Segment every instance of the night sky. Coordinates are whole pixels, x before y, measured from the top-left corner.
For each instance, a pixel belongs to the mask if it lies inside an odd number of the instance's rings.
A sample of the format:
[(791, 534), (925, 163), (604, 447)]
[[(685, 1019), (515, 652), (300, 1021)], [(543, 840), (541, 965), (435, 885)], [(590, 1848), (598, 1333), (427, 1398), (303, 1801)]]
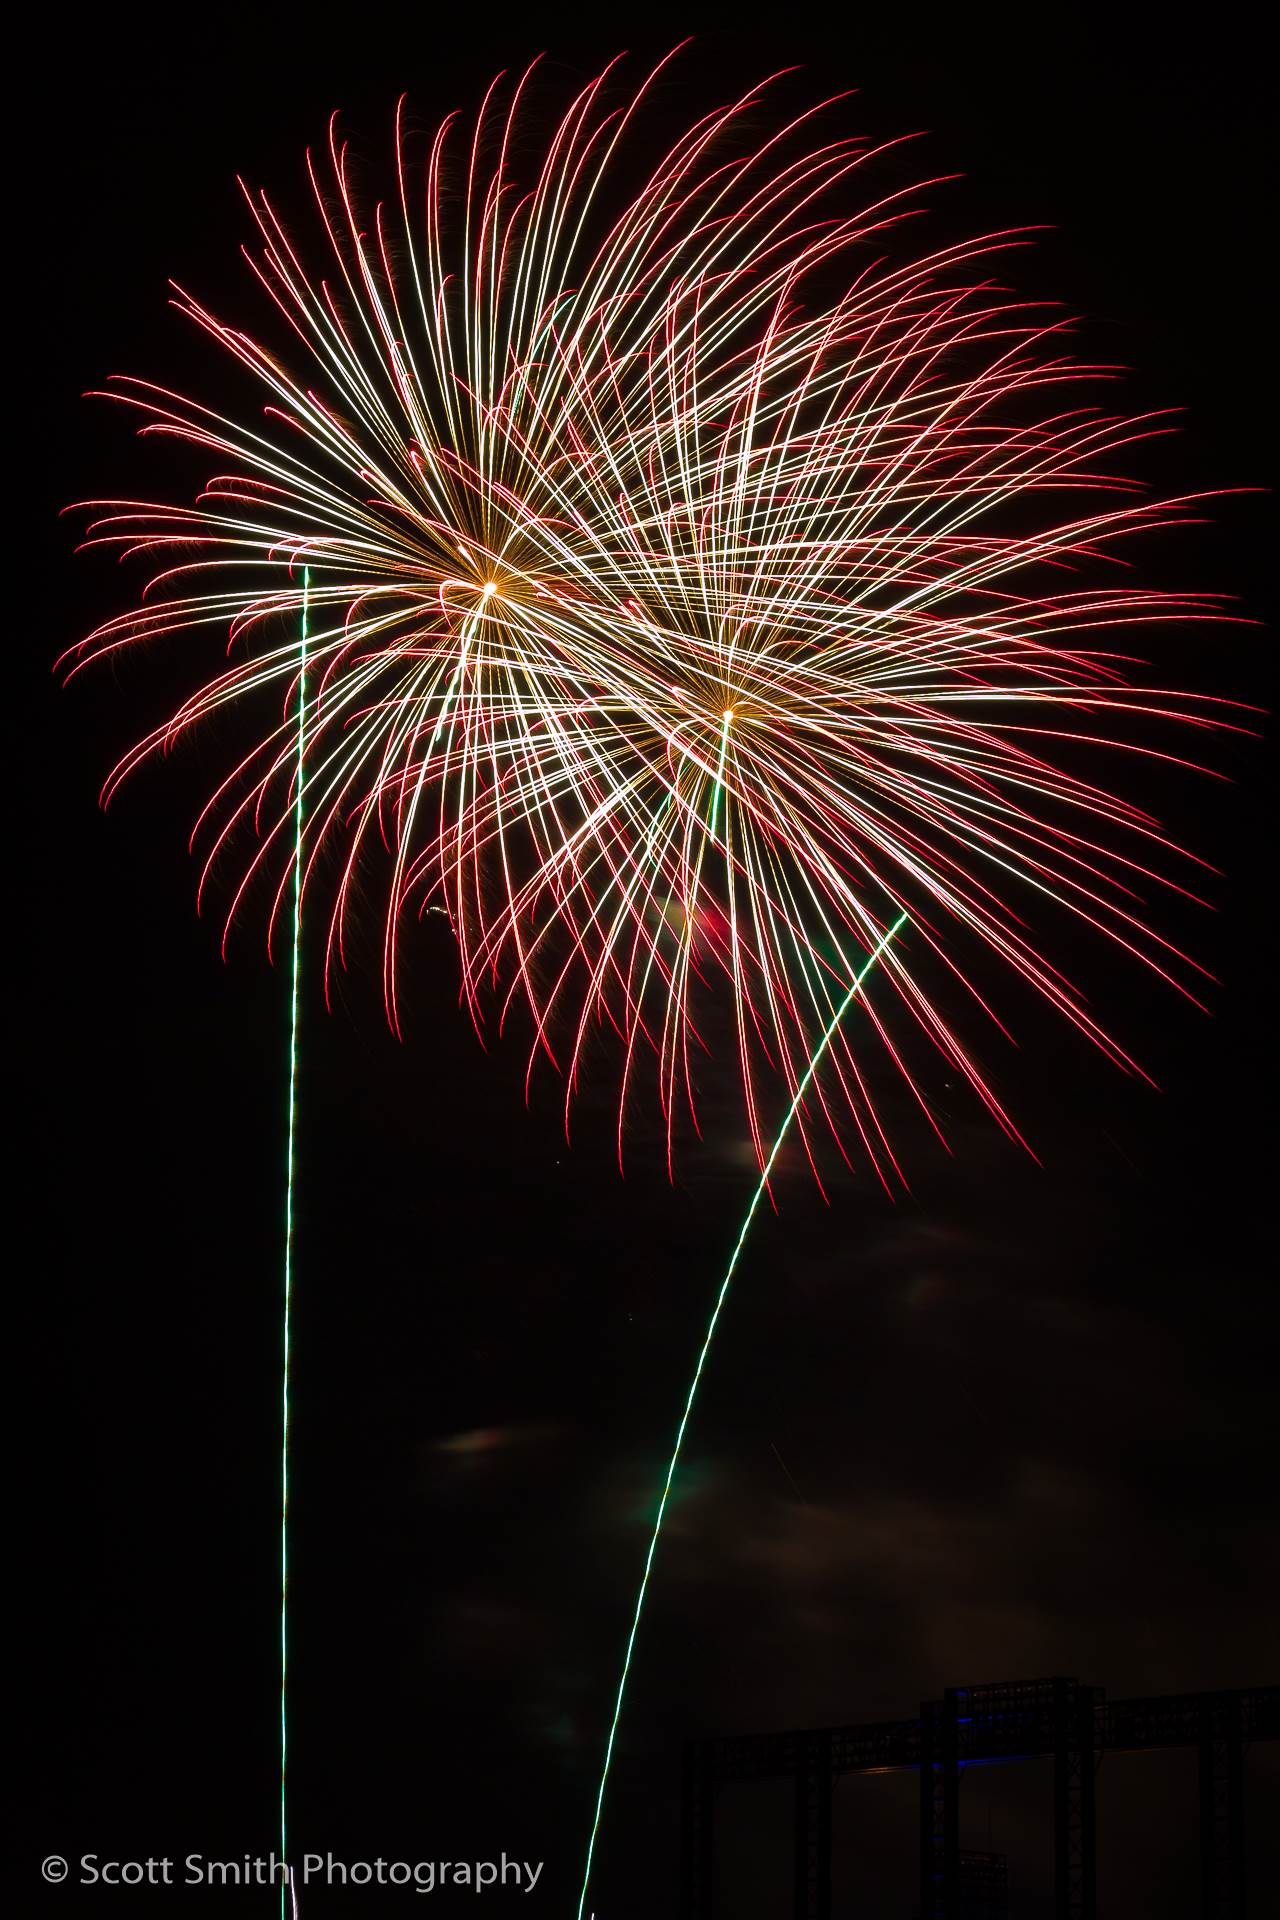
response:
[[(1088, 346), (1133, 368), (1127, 404), (1183, 406), (1180, 433), (1136, 462), (1159, 489), (1266, 486), (1271, 389), (1261, 48), (1244, 8), (1220, 4), (1176, 29), (1167, 10), (953, 11), (946, 22), (884, 6), (836, 32), (790, 6), (767, 33), (700, 16), (483, 15), (442, 29), (438, 9), (361, 5), (333, 19), (120, 9), (92, 27), (41, 18), (10, 97), (9, 202), (19, 215), (8, 388), (33, 421), (10, 445), (20, 517), (9, 577), (38, 585), (8, 641), (19, 674), (13, 951), (19, 962), (13, 1291), (33, 1323), (16, 1350), (26, 1409), (10, 1470), (36, 1526), (15, 1567), (34, 1619), (10, 1653), (36, 1696), (35, 1733), (21, 1748), (34, 1803), (14, 1868), (20, 1911), (272, 1913), (275, 1895), (41, 1889), (43, 1854), (265, 1856), (276, 1834), (278, 1352), (287, 980), (248, 927), (222, 963), (214, 919), (197, 920), (186, 833), (232, 742), (213, 739), (140, 776), (104, 816), (96, 792), (115, 758), (186, 689), (176, 650), (57, 687), (49, 663), (127, 596), (110, 561), (75, 558), (66, 502), (104, 492), (162, 496), (176, 469), (84, 390), (123, 370), (201, 387), (203, 349), (165, 303), (167, 276), (254, 324), (236, 172), (301, 201), (301, 155), (337, 107), (377, 175), (402, 89), (424, 122), (475, 102), (493, 72), (546, 49), (568, 84), (624, 46), (651, 57), (691, 29), (699, 42), (669, 85), (671, 121), (776, 67), (799, 63), (808, 94), (853, 87), (849, 128), (930, 136), (900, 169), (964, 175), (927, 195), (931, 238), (1044, 221), (1016, 283), (1088, 315)], [(1142, 788), (1173, 834), (1213, 861), (1212, 912), (1172, 911), (1162, 923), (1214, 972), (1207, 1016), (1066, 925), (1058, 949), (1159, 1086), (1125, 1079), (1022, 993), (999, 986), (1019, 1042), (983, 1059), (1037, 1152), (1038, 1166), (934, 1068), (953, 1155), (887, 1096), (912, 1193), (893, 1205), (862, 1170), (819, 1194), (789, 1163), (749, 1250), (697, 1410), (635, 1666), (594, 1895), (599, 1920), (675, 1913), (680, 1742), (696, 1734), (904, 1716), (948, 1685), (1068, 1673), (1122, 1696), (1274, 1681), (1276, 1291), (1263, 1254), (1272, 1213), (1272, 869), (1261, 742), (1226, 736), (1203, 750), (1225, 779), (1154, 774)], [(424, 1911), (572, 1913), (601, 1746), (654, 1499), (702, 1327), (754, 1179), (728, 1089), (669, 1186), (657, 1135), (637, 1116), (624, 1181), (611, 1156), (609, 1084), (587, 1092), (567, 1145), (553, 1079), (523, 1095), (523, 1050), (476, 1041), (440, 919), (415, 934), (403, 1045), (384, 1023), (375, 926), (327, 1015), (311, 975), (304, 990), (295, 1369), (292, 1722), (294, 1847), (353, 1859), (517, 1856), (546, 1865), (535, 1895), (433, 1895)], [(1194, 1754), (1107, 1761), (1099, 1790), (1102, 1911), (1180, 1919), (1198, 1911)], [(903, 1920), (915, 1911), (915, 1778), (901, 1775), (838, 1789), (837, 1910)], [(1144, 543), (1147, 578), (1226, 592), (1264, 621), (1274, 558), (1271, 500), (1259, 492), (1217, 502), (1214, 525)], [(1023, 1920), (1051, 1912), (1047, 1764), (966, 1781), (963, 1843), (1009, 1854)], [(726, 1801), (722, 1913), (752, 1920), (790, 1911), (790, 1801), (783, 1785)], [(1154, 638), (1165, 681), (1270, 705), (1266, 628), (1243, 626)], [(1277, 1822), (1276, 1754), (1249, 1758), (1254, 1887), (1274, 1885), (1260, 1841)], [(410, 1893), (312, 1894), (303, 1912), (416, 1910)]]

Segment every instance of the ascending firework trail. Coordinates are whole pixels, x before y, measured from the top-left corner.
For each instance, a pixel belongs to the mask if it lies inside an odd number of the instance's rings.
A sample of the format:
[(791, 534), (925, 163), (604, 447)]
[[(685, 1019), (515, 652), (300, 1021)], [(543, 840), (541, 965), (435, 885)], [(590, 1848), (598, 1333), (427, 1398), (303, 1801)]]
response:
[(281, 1912), (285, 1914), (291, 1891), (288, 1878), (287, 1791), (288, 1732), (287, 1712), (289, 1423), (290, 1419), (290, 1349), (294, 1265), (294, 1191), (296, 1164), (297, 1092), (304, 809), (306, 685), (310, 572), (304, 567), (297, 675), (297, 754), (295, 780), (290, 1023), (289, 1035), (282, 1346), (280, 1591), (280, 1857), (282, 1865)]
[(771, 1173), (804, 1094), (839, 1025), (878, 959), (905, 924), (906, 916), (901, 914), (879, 943), (855, 979), (818, 1046), (772, 1146), (749, 1205), (713, 1307), (682, 1412), (655, 1517), (624, 1654), (621, 1673), (602, 1764), (578, 1906), (578, 1920), (584, 1910), (611, 1762), (636, 1640), (660, 1532), (694, 1402), (722, 1310), (744, 1246)]

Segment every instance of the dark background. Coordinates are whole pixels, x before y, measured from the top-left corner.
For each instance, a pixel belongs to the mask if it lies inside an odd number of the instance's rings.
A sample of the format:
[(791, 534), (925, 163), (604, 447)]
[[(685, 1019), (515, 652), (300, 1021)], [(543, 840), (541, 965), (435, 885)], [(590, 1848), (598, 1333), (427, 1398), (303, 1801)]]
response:
[[(265, 1856), (275, 1839), (278, 1337), (287, 983), (249, 932), (221, 963), (214, 926), (197, 921), (185, 837), (218, 751), (146, 773), (104, 817), (95, 793), (117, 755), (185, 684), (173, 655), (56, 687), (48, 663), (126, 595), (109, 561), (76, 559), (60, 506), (94, 492), (162, 493), (174, 470), (85, 390), (116, 369), (199, 382), (200, 352), (165, 305), (167, 275), (253, 324), (235, 172), (301, 199), (301, 153), (337, 106), (376, 172), (402, 88), (424, 122), (475, 102), (492, 72), (546, 48), (568, 84), (624, 45), (650, 56), (692, 28), (700, 41), (669, 84), (671, 118), (792, 61), (812, 94), (852, 86), (849, 126), (930, 136), (903, 168), (965, 175), (928, 196), (938, 240), (993, 225), (1049, 223), (1018, 282), (1089, 315), (1088, 343), (1135, 368), (1130, 403), (1183, 405), (1182, 433), (1146, 457), (1160, 488), (1266, 485), (1270, 384), (1262, 52), (1246, 9), (1220, 5), (1176, 28), (1165, 10), (880, 10), (837, 26), (793, 7), (766, 33), (723, 19), (468, 15), (364, 4), (335, 15), (117, 12), (97, 26), (37, 18), (9, 99), (9, 203), (18, 216), (8, 397), (34, 421), (8, 448), (20, 495), (9, 578), (38, 588), (8, 634), (19, 684), (13, 880), (20, 1177), (12, 1213), (13, 1294), (35, 1322), (18, 1355), (29, 1398), (11, 1464), (38, 1524), (17, 1565), (34, 1626), (13, 1651), (38, 1708), (22, 1758), (35, 1805), (14, 1869), (21, 1908), (270, 1913), (275, 1895), (36, 1890), (42, 1854)], [(862, 1176), (821, 1199), (797, 1175), (755, 1237), (703, 1391), (635, 1665), (594, 1898), (600, 1920), (674, 1911), (679, 1743), (688, 1734), (906, 1714), (946, 1685), (1066, 1671), (1121, 1695), (1272, 1680), (1276, 1303), (1261, 1244), (1272, 1213), (1270, 863), (1259, 744), (1224, 740), (1209, 750), (1226, 779), (1156, 783), (1169, 829), (1217, 863), (1213, 911), (1170, 924), (1218, 976), (1206, 1018), (1099, 950), (1069, 954), (1162, 1090), (1123, 1079), (1037, 1010), (1015, 1003), (1021, 1049), (986, 1061), (1044, 1163), (1036, 1167), (963, 1102), (949, 1110), (954, 1159), (906, 1129), (912, 1196), (894, 1207)], [(352, 975), (331, 1017), (306, 983), (301, 1087), (292, 1649), (293, 1849), (412, 1859), (519, 1856), (547, 1863), (535, 1897), (488, 1895), (483, 1908), (572, 1913), (599, 1755), (655, 1490), (705, 1316), (751, 1184), (727, 1118), (669, 1188), (641, 1125), (625, 1182), (611, 1164), (602, 1088), (565, 1146), (552, 1083), (523, 1105), (520, 1055), (479, 1045), (457, 1002), (447, 946), (426, 934), (403, 1046), (386, 1032), (372, 968)], [(1101, 1790), (1103, 1910), (1177, 1917), (1197, 1911), (1193, 1756), (1106, 1763)], [(854, 1911), (901, 1920), (914, 1911), (914, 1782), (896, 1778), (840, 1788), (837, 1888)], [(1214, 526), (1147, 547), (1152, 579), (1227, 591), (1262, 618), (1273, 560), (1270, 501), (1252, 494), (1219, 502)], [(987, 1770), (966, 1790), (964, 1843), (1009, 1852), (1024, 1920), (1048, 1913), (1048, 1786), (1035, 1768)], [(739, 1795), (726, 1814), (725, 1912), (750, 1920), (788, 1910), (790, 1818), (785, 1790)], [(1266, 632), (1241, 626), (1158, 641), (1167, 679), (1268, 705)], [(1260, 1842), (1276, 1818), (1275, 1773), (1249, 1759), (1255, 1887), (1273, 1884)], [(382, 1911), (411, 1893), (312, 1894), (303, 1911)]]

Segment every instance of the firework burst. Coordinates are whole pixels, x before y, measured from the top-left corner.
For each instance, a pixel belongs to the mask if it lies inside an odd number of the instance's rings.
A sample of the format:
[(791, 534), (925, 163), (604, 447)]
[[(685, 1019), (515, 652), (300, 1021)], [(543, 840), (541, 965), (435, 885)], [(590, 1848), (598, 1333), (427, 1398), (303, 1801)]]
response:
[[(200, 816), (203, 879), (230, 870), (228, 928), (263, 885), (274, 925), (288, 894), (302, 568), (311, 570), (305, 891), (330, 887), (328, 969), (342, 962), (351, 903), (384, 885), (386, 999), (396, 1020), (398, 934), (406, 915), (443, 905), (457, 931), (465, 994), (479, 1023), (519, 996), (532, 1008), (534, 1045), (574, 1086), (596, 1029), (613, 1036), (619, 1070), (619, 1146), (628, 1098), (647, 1072), (661, 1099), (670, 1140), (696, 1112), (697, 1062), (727, 991), (746, 1113), (759, 1165), (767, 1158), (769, 1095), (788, 1101), (858, 966), (901, 911), (963, 999), (992, 1012), (961, 956), (976, 941), (1022, 975), (1116, 1060), (1131, 1065), (1030, 931), (1035, 895), (1061, 903), (1185, 987), (1187, 967), (1148, 923), (1141, 894), (1172, 882), (1169, 844), (1143, 809), (1065, 764), (1081, 740), (1139, 752), (1133, 723), (1156, 711), (1202, 722), (1206, 708), (1132, 679), (1116, 650), (1127, 628), (1207, 613), (1207, 603), (1142, 589), (1114, 559), (1117, 543), (1186, 509), (1140, 498), (1113, 470), (1116, 451), (1161, 423), (1117, 417), (1079, 396), (1103, 371), (1072, 358), (1058, 318), (1019, 304), (988, 277), (1008, 234), (900, 261), (885, 251), (916, 203), (915, 188), (842, 208), (872, 151), (846, 138), (813, 147), (811, 114), (742, 154), (732, 144), (757, 92), (697, 122), (619, 205), (612, 176), (656, 75), (619, 109), (608, 106), (604, 74), (577, 97), (523, 180), (515, 168), (531, 76), (489, 93), (469, 137), (448, 121), (419, 156), (398, 118), (395, 202), (362, 208), (337, 134), (310, 176), (327, 264), (312, 270), (266, 195), (248, 195), (259, 239), (247, 256), (285, 345), (265, 346), (181, 293), (175, 303), (264, 390), (254, 427), (137, 379), (112, 389), (145, 416), (142, 431), (194, 443), (209, 469), (195, 505), (100, 502), (90, 536), (156, 563), (143, 600), (83, 642), (76, 663), (175, 635), (195, 662), (222, 640), (229, 656), (112, 774), (108, 794), (141, 762), (227, 707), (242, 711), (251, 742)], [(890, 1020), (892, 998), (1009, 1127), (956, 1024), (898, 950), (883, 967), (885, 1006), (859, 1029), (917, 1089)], [(857, 1142), (886, 1183), (896, 1163), (852, 1040), (837, 1036), (831, 1067), (797, 1121)]]

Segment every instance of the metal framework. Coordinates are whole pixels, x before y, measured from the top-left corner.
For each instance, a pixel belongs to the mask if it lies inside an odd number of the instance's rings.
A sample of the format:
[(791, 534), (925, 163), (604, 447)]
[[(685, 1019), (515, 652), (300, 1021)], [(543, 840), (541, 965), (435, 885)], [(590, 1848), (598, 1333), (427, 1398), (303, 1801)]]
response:
[(920, 1900), (922, 1920), (946, 1920), (1007, 1910), (1007, 1866), (1002, 1856), (967, 1854), (959, 1849), (959, 1784), (967, 1765), (1047, 1757), (1054, 1763), (1055, 1920), (1092, 1920), (1096, 1913), (1096, 1769), (1105, 1753), (1191, 1746), (1199, 1755), (1203, 1912), (1206, 1920), (1245, 1920), (1244, 1750), (1250, 1740), (1280, 1737), (1280, 1686), (1115, 1701), (1073, 1677), (948, 1689), (941, 1700), (925, 1701), (917, 1719), (712, 1739), (689, 1743), (685, 1757), (682, 1920), (714, 1920), (714, 1805), (719, 1785), (736, 1780), (791, 1776), (795, 1783), (795, 1920), (831, 1920), (831, 1799), (834, 1780), (842, 1773), (916, 1770), (920, 1781)]
[(1007, 1857), (1001, 1854), (988, 1852), (962, 1851), (959, 1855), (959, 1910), (962, 1920), (1007, 1920), (1009, 1909), (1009, 1886)]

